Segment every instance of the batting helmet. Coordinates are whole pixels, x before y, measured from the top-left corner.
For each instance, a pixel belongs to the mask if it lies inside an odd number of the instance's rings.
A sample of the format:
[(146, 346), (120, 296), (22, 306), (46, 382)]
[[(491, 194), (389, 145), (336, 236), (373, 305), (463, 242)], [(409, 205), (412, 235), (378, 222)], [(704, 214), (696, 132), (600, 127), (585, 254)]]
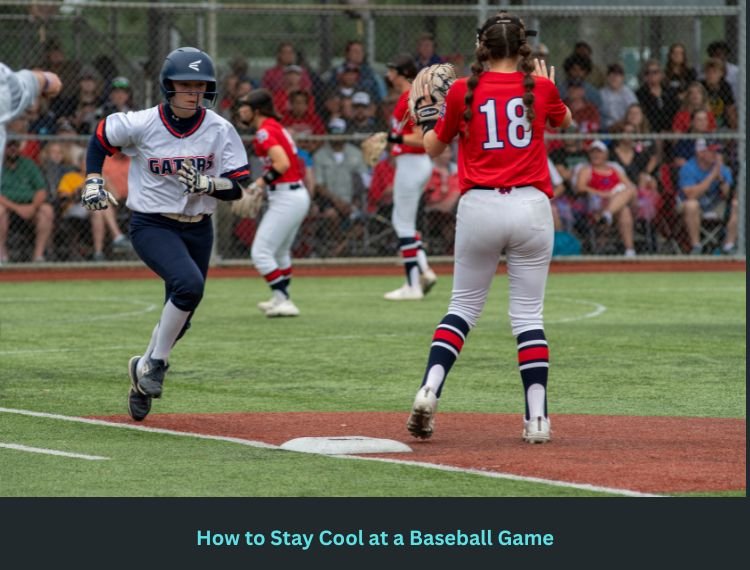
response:
[(409, 54), (398, 54), (391, 61), (387, 63), (387, 67), (391, 68), (401, 75), (410, 80), (415, 78), (418, 71), (413, 57)]
[(197, 48), (189, 47), (181, 47), (173, 51), (166, 57), (160, 73), (159, 82), (162, 93), (167, 101), (175, 94), (173, 81), (206, 81), (207, 87), (203, 98), (212, 106), (217, 96), (217, 85), (214, 64), (210, 56)]
[(251, 91), (248, 95), (243, 98), (243, 102), (247, 104), (255, 111), (260, 112), (263, 116), (272, 117), (280, 120), (279, 116), (275, 109), (272, 95), (269, 90), (261, 88)]

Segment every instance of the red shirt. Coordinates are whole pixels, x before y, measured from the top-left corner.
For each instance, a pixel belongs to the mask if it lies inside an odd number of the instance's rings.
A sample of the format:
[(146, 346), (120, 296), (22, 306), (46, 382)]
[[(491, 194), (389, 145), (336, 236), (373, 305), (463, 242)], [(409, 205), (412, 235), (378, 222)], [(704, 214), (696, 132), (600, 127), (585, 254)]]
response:
[(568, 112), (555, 85), (547, 79), (535, 76), (534, 105), (536, 115), (531, 131), (526, 131), (525, 108), (522, 99), (524, 93), (523, 80), (524, 74), (520, 72), (508, 73), (485, 72), (480, 77), (472, 102), (472, 117), (468, 125), (469, 137), (465, 135), (464, 100), (467, 89), (467, 78), (457, 79), (449, 90), (443, 111), (435, 129), (438, 139), (447, 145), (459, 134), (458, 171), (462, 193), (476, 186), (493, 187), (534, 186), (549, 196), (553, 196), (544, 141), (544, 133), (547, 120), (554, 126), (559, 126)]
[(617, 185), (621, 183), (620, 177), (617, 170), (613, 167), (605, 167), (603, 171), (599, 172), (592, 168), (591, 171), (591, 175), (588, 186), (602, 192), (608, 192), (614, 189)]
[(296, 146), (290, 134), (275, 119), (268, 117), (262, 122), (255, 136), (253, 143), (256, 155), (263, 161), (264, 167), (264, 172), (268, 171), (271, 166), (271, 162), (267, 152), (274, 146), (281, 146), (289, 159), (290, 165), (284, 174), (275, 181), (275, 183), (292, 182), (297, 182), (302, 180), (303, 175), (300, 170)]
[[(683, 109), (675, 114), (672, 125), (672, 131), (689, 133), (692, 121), (691, 116), (691, 112)], [(716, 120), (714, 115), (711, 111), (707, 111), (709, 125), (708, 126), (708, 130), (712, 132), (716, 130)]]
[(367, 198), (367, 211), (375, 214), (381, 205), (387, 205), (392, 203), (392, 192), (386, 195), (386, 189), (390, 186), (392, 187), (395, 176), (395, 167), (390, 160), (381, 160), (374, 167)]
[(309, 134), (325, 134), (326, 132), (325, 126), (317, 114), (311, 109), (310, 109), (306, 115), (302, 117), (297, 117), (288, 112), (283, 115), (282, 122), (283, 126), (288, 128), (297, 133), (303, 132)]
[[(409, 95), (409, 91), (402, 93), (394, 108), (391, 118), (391, 133), (395, 135), (404, 135), (413, 133), (416, 127), (409, 116), (408, 101)], [(403, 154), (423, 154), (426, 152), (422, 146), (412, 146), (404, 144), (393, 144), (391, 151), (391, 156), (397, 156)]]

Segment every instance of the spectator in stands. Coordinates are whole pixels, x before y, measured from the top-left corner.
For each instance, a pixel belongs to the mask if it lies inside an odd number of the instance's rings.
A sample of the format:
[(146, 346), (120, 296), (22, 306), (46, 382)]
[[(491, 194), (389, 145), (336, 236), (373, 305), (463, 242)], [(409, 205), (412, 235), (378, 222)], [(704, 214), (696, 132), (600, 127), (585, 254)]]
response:
[(50, 196), (54, 197), (60, 180), (64, 174), (77, 168), (67, 158), (64, 145), (57, 141), (52, 140), (46, 143), (40, 154), (40, 169), (47, 183), (46, 187)]
[(669, 49), (664, 71), (664, 78), (665, 86), (674, 90), (677, 94), (679, 99), (683, 100), (689, 85), (697, 80), (697, 72), (688, 62), (686, 49), (683, 43), (678, 42), (672, 44)]
[(50, 104), (47, 98), (37, 97), (32, 104), (28, 107), (24, 116), (27, 120), (29, 124), (28, 131), (31, 134), (46, 135), (54, 133), (56, 128), (55, 121), (55, 115), (50, 109)]
[(643, 81), (636, 94), (644, 112), (654, 132), (663, 132), (671, 130), (672, 121), (679, 105), (679, 100), (676, 89), (664, 85), (663, 72), (660, 63), (654, 59), (649, 59), (644, 67)]
[[(612, 129), (615, 131), (622, 131), (627, 124), (633, 127), (635, 134), (644, 134), (651, 133), (652, 129), (649, 121), (640, 103), (634, 103), (629, 106), (624, 118), (620, 123), (613, 125)], [(653, 140), (634, 138), (635, 146), (647, 150), (653, 147), (653, 152), (656, 159), (657, 163), (661, 163), (664, 155), (664, 148), (663, 141), (659, 140), (655, 141)]]
[[(673, 165), (680, 167), (693, 157), (695, 152), (695, 139), (680, 139), (675, 145), (673, 151)], [(692, 114), (691, 123), (688, 133), (695, 134), (699, 133), (709, 135), (717, 129), (711, 127), (710, 120), (710, 111), (699, 109)]]
[(736, 99), (738, 94), (739, 67), (735, 64), (729, 61), (729, 56), (731, 52), (729, 45), (725, 40), (718, 40), (710, 43), (707, 48), (707, 54), (709, 58), (713, 58), (720, 59), (724, 64), (725, 75), (724, 77), (731, 87), (734, 98)]
[(62, 90), (57, 100), (66, 100), (74, 96), (77, 90), (78, 82), (78, 78), (81, 67), (80, 62), (69, 60), (62, 47), (60, 40), (54, 37), (50, 37), (45, 41), (43, 59), (39, 67), (50, 71), (56, 74), (62, 83)]
[(444, 58), (436, 53), (436, 43), (434, 35), (428, 32), (418, 35), (415, 59), (415, 64), (418, 70), (436, 64), (444, 62)]
[(714, 131), (717, 127), (715, 118), (708, 105), (708, 95), (702, 83), (695, 81), (688, 86), (681, 106), (673, 118), (672, 131), (677, 132), (689, 132), (694, 113), (698, 111), (706, 111), (708, 116), (709, 131)]
[[(548, 168), (553, 190), (553, 195), (550, 202), (554, 228), (556, 232), (565, 230), (568, 231), (573, 227), (573, 221), (572, 212), (567, 199), (565, 183), (562, 177), (549, 156), (548, 156)], [(565, 217), (565, 223), (562, 222)]]
[(590, 59), (578, 54), (574, 53), (564, 60), (563, 67), (565, 74), (565, 79), (559, 87), (560, 94), (561, 98), (566, 99), (567, 95), (568, 86), (572, 84), (583, 86), (585, 93), (585, 98), (596, 106), (597, 110), (600, 110), (602, 103), (600, 94), (598, 89), (591, 84), (587, 79), (592, 69), (592, 63)]
[(730, 253), (734, 250), (737, 238), (738, 204), (736, 197), (730, 199), (732, 186), (734, 182), (731, 171), (725, 164), (720, 151), (722, 145), (705, 139), (697, 139), (695, 143), (695, 156), (689, 160), (680, 168), (678, 188), (678, 212), (682, 212), (691, 245), (691, 254), (701, 254), (700, 229), (703, 215), (712, 211), (720, 220), (725, 217), (727, 207), (731, 208), (726, 230), (726, 235), (722, 249), (724, 253)]
[[(277, 46), (276, 59), (276, 64), (264, 72), (261, 82), (261, 86), (268, 89), (273, 93), (284, 89), (284, 74), (286, 66), (295, 65), (300, 65), (295, 47), (291, 42), (282, 42)], [(301, 73), (300, 84), (300, 88), (312, 93), (313, 85), (311, 78), (307, 70), (303, 68)]]
[(549, 48), (543, 43), (540, 42), (533, 46), (532, 57), (542, 60), (548, 64), (549, 52)]
[(627, 110), (628, 106), (638, 101), (636, 96), (632, 89), (625, 84), (625, 76), (623, 67), (618, 63), (614, 63), (609, 65), (607, 69), (606, 84), (600, 91), (601, 101), (602, 99), (601, 116), (602, 126), (604, 130), (610, 130), (613, 125), (623, 119)]
[[(363, 160), (361, 150), (356, 146), (342, 140), (333, 140), (327, 142), (315, 152), (313, 159), (316, 182), (315, 195), (314, 199), (322, 226), (319, 231), (327, 231), (327, 237), (330, 245), (326, 250), (329, 255), (337, 256), (344, 250), (347, 244), (349, 229), (358, 216), (358, 210), (363, 207), (364, 186), (362, 177), (366, 174), (367, 168)], [(339, 118), (333, 118), (328, 125), (328, 132), (332, 135), (343, 135), (346, 131), (346, 122)]]
[(54, 211), (48, 200), (47, 186), (43, 174), (33, 161), (20, 155), (20, 149), (17, 141), (11, 140), (6, 143), (2, 176), (0, 188), (0, 263), (6, 263), (9, 258), (7, 243), (9, 228), (16, 219), (32, 223), (35, 231), (32, 262), (45, 262), (45, 253), (54, 226)]
[(625, 249), (625, 257), (635, 257), (634, 240), (634, 221), (630, 206), (635, 201), (637, 194), (635, 186), (619, 168), (608, 162), (608, 149), (602, 141), (596, 140), (588, 147), (589, 164), (582, 167), (578, 173), (576, 181), (576, 188), (579, 194), (588, 195), (589, 205), (589, 211), (598, 222), (611, 226), (615, 221)]
[(605, 75), (602, 70), (594, 61), (593, 50), (590, 44), (585, 41), (581, 40), (575, 43), (573, 54), (586, 58), (591, 62), (591, 69), (586, 79), (597, 89), (601, 89), (605, 84)]
[(596, 105), (589, 101), (586, 97), (585, 89), (582, 82), (578, 80), (572, 80), (568, 85), (566, 96), (564, 100), (571, 111), (574, 123), (577, 127), (577, 131), (581, 133), (597, 133), (600, 129), (601, 121), (599, 112)]
[(289, 108), (282, 116), (281, 124), (291, 132), (302, 134), (310, 134), (321, 135), (326, 133), (325, 125), (315, 111), (314, 102), (310, 93), (305, 90), (296, 90), (289, 93)]
[(725, 78), (725, 64), (721, 59), (715, 58), (709, 58), (704, 65), (704, 72), (705, 78), (702, 82), (706, 90), (708, 100), (708, 104), (715, 117), (718, 129), (727, 128), (733, 130), (737, 128), (737, 110), (732, 89), (730, 85)]
[[(425, 236), (428, 241), (436, 238), (441, 242), (444, 249), (452, 246), (455, 232), (456, 208), (461, 195), (456, 163), (452, 162), (453, 150), (449, 144), (440, 155), (433, 159), (433, 171), (425, 186), (424, 195), (424, 209), (425, 217), (424, 228)], [(434, 253), (435, 248), (431, 248)]]
[(339, 76), (346, 71), (352, 73), (355, 69), (358, 75), (355, 84), (351, 86), (351, 95), (356, 91), (364, 91), (368, 92), (376, 103), (380, 102), (386, 95), (386, 90), (384, 80), (378, 76), (366, 60), (366, 55), (364, 45), (360, 40), (349, 40), (345, 46), (344, 61), (340, 64), (327, 72), (327, 83), (330, 85), (336, 85), (339, 81)]
[[(655, 155), (653, 145), (649, 146), (644, 146), (635, 140), (635, 138), (620, 138), (613, 140), (613, 145), (610, 151), (610, 161), (620, 165), (629, 179), (634, 182), (639, 180), (640, 174), (645, 173), (650, 175), (654, 173), (659, 165), (658, 159)], [(635, 126), (628, 124), (621, 124), (617, 129), (611, 132), (619, 134), (636, 135)]]
[[(18, 150), (20, 156), (30, 159), (37, 163), (39, 162), (39, 157), (42, 147), (40, 140), (25, 138), (17, 140)], [(24, 114), (10, 121), (7, 125), (7, 132), (12, 135), (24, 137), (31, 135), (29, 128), (29, 122)]]
[(395, 158), (390, 153), (386, 152), (385, 157), (376, 164), (373, 171), (368, 191), (367, 200), (367, 212), (371, 215), (377, 215), (382, 217), (389, 226), (391, 225), (391, 216), (393, 205), (393, 184), (395, 177)]
[(121, 76), (115, 63), (110, 56), (102, 54), (93, 59), (92, 65), (101, 80), (104, 87), (102, 93), (102, 97), (105, 102), (109, 95), (114, 79)]
[[(550, 158), (563, 181), (565, 201), (569, 211), (568, 216), (579, 233), (584, 233), (588, 228), (588, 222), (586, 218), (588, 207), (586, 198), (577, 194), (576, 183), (577, 174), (583, 166), (588, 164), (588, 155), (584, 149), (582, 139), (565, 139), (560, 146), (550, 151)], [(567, 134), (577, 133), (577, 127), (572, 125), (566, 130)], [(559, 197), (555, 201), (563, 202)]]
[(371, 101), (369, 94), (363, 91), (354, 93), (351, 100), (352, 106), (352, 115), (351, 119), (348, 123), (347, 130), (347, 134), (369, 134), (385, 129), (380, 128), (374, 116), (374, 107)]
[(329, 124), (332, 119), (337, 118), (342, 118), (342, 97), (335, 85), (327, 87), (323, 97), (323, 99), (320, 116), (325, 123)]
[(107, 100), (103, 105), (98, 108), (96, 113), (97, 121), (102, 119), (115, 112), (127, 112), (133, 110), (132, 91), (129, 80), (123, 76), (117, 76), (111, 82)]

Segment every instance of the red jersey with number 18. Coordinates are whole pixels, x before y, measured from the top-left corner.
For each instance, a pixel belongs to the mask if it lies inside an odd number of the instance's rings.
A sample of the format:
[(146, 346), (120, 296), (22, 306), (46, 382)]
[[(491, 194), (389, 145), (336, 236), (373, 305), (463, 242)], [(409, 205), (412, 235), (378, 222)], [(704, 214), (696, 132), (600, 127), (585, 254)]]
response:
[(544, 137), (545, 124), (548, 120), (552, 126), (560, 126), (566, 114), (566, 108), (555, 85), (546, 78), (535, 77), (534, 106), (536, 117), (530, 130), (525, 116), (523, 72), (503, 73), (486, 71), (480, 77), (474, 94), (467, 138), (464, 117), (467, 78), (457, 79), (448, 92), (442, 114), (435, 128), (436, 135), (441, 142), (448, 144), (459, 134), (458, 172), (462, 194), (474, 187), (534, 186), (552, 198), (553, 192), (549, 174)]

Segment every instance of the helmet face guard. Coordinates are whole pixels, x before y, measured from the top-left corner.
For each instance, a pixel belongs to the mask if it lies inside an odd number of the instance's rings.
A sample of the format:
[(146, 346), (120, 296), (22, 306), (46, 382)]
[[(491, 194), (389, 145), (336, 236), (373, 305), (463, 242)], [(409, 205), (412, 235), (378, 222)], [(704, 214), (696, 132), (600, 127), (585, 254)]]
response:
[(214, 64), (211, 58), (203, 51), (190, 47), (182, 47), (173, 51), (166, 57), (159, 76), (159, 85), (165, 99), (169, 104), (171, 99), (177, 92), (174, 88), (174, 81), (203, 81), (207, 84), (206, 89), (203, 93), (203, 106), (209, 108), (215, 104), (217, 96), (217, 85)]

